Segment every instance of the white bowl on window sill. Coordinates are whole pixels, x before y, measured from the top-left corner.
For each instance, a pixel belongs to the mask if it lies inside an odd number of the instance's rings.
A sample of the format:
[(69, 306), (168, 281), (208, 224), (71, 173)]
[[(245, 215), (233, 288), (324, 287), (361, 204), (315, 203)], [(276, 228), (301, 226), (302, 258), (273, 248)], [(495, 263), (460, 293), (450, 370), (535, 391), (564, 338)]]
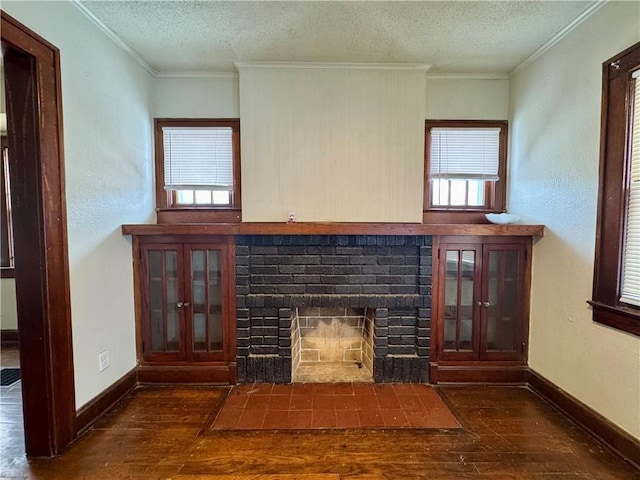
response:
[(506, 225), (507, 224), (512, 224), (520, 220), (520, 216), (514, 214), (506, 213), (502, 213), (498, 214), (494, 213), (490, 213), (485, 215), (488, 221), (494, 224)]

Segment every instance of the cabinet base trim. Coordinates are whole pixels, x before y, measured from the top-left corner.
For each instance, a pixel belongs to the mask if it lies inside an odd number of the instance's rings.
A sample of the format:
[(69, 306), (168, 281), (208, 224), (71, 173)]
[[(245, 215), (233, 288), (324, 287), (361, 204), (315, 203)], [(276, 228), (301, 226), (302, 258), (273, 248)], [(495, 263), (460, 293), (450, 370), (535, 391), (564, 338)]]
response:
[(529, 369), (528, 385), (531, 390), (567, 416), (615, 453), (638, 468), (640, 468), (640, 441), (553, 383), (533, 370)]
[(139, 384), (185, 384), (208, 385), (227, 385), (236, 383), (236, 364), (233, 362), (228, 364), (199, 366), (189, 365), (170, 365), (166, 366), (162, 365), (140, 365), (137, 372)]
[(521, 365), (442, 365), (435, 363), (430, 363), (430, 383), (435, 384), (455, 384), (459, 383), (472, 384), (499, 384), (522, 385), (527, 383), (528, 371), (528, 367)]

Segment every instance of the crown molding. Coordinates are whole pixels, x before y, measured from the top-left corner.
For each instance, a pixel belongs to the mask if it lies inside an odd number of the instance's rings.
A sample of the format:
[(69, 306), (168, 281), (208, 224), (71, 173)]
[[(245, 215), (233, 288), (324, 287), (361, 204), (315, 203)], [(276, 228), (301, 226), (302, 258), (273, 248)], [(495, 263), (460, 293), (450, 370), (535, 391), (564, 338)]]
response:
[(595, 2), (585, 9), (582, 13), (544, 44), (508, 73), (511, 75), (518, 73), (524, 69), (560, 41), (601, 8), (609, 1), (607, 0), (595, 0)]
[(159, 71), (154, 75), (158, 78), (231, 78), (233, 79), (239, 76), (237, 72), (212, 71), (208, 71), (190, 72), (189, 71), (183, 72)]
[(90, 10), (79, 0), (71, 0), (71, 4), (73, 5), (98, 27), (105, 35), (128, 54), (150, 74), (155, 77), (157, 74), (156, 70), (148, 63), (136, 52), (132, 49), (123, 41), (118, 36), (118, 35), (105, 24)]
[(351, 69), (374, 70), (414, 70), (427, 71), (431, 68), (432, 64), (408, 63), (366, 63), (334, 62), (234, 62), (237, 69), (246, 68), (253, 68), (312, 69)]
[(507, 80), (509, 77), (507, 73), (426, 73), (427, 80), (434, 79), (441, 80), (439, 79), (446, 80), (450, 79), (457, 80)]

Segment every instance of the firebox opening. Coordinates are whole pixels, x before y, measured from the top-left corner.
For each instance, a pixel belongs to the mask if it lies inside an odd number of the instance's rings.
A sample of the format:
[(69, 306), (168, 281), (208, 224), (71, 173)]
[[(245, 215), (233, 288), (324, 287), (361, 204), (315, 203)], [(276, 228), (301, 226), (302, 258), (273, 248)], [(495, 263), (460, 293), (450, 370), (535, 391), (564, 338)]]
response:
[(373, 382), (374, 308), (336, 308), (307, 307), (292, 309), (292, 379), (293, 383)]

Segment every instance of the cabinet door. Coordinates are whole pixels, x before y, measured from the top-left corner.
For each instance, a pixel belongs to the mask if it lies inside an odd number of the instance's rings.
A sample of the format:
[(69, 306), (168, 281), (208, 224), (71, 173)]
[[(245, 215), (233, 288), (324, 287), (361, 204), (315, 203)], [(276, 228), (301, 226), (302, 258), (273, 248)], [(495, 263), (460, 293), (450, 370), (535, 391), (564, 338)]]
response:
[(518, 360), (523, 357), (522, 330), (525, 303), (524, 299), (525, 257), (526, 247), (522, 244), (489, 244), (484, 244), (484, 256), (483, 261), (482, 324), (480, 352), (482, 360)]
[(181, 316), (181, 302), (184, 297), (184, 287), (182, 265), (183, 248), (178, 245), (156, 244), (141, 246), (142, 279), (141, 288), (143, 319), (142, 325), (143, 337), (143, 350), (145, 361), (179, 361), (184, 359), (185, 347)]
[(188, 361), (207, 361), (228, 360), (228, 354), (227, 350), (229, 330), (228, 293), (228, 273), (226, 268), (228, 252), (225, 245), (189, 245), (185, 247), (186, 265), (189, 265), (186, 296), (188, 305), (185, 309), (187, 342), (189, 354)]
[(441, 348), (440, 356), (441, 360), (477, 360), (478, 356), (480, 332), (480, 308), (478, 303), (481, 295), (480, 275), (482, 259), (482, 249), (480, 245), (468, 244), (441, 244), (439, 255), (440, 296), (439, 301), (442, 308), (440, 315), (442, 330), (440, 342)]

